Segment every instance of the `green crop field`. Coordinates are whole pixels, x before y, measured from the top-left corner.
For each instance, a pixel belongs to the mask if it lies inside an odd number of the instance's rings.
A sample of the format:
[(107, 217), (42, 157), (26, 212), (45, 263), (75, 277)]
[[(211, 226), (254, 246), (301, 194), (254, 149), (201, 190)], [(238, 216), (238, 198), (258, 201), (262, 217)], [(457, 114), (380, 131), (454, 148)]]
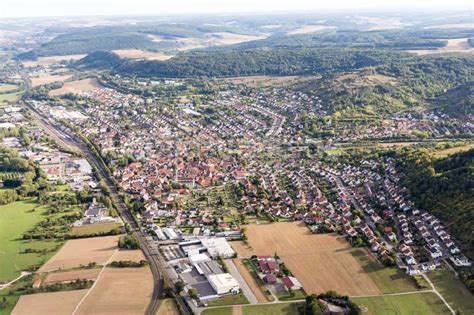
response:
[(221, 307), (223, 308), (219, 308), (207, 309), (202, 312), (203, 315), (232, 315), (232, 307)]
[(417, 289), (413, 280), (400, 269), (395, 267), (386, 268), (365, 254), (363, 249), (352, 249), (352, 255), (359, 260), (364, 271), (370, 276), (382, 293), (386, 294), (416, 291)]
[(74, 227), (71, 231), (67, 233), (67, 235), (72, 236), (77, 236), (92, 235), (100, 233), (107, 233), (114, 229), (117, 229), (121, 227), (121, 223), (106, 223), (104, 224), (97, 224), (89, 225), (78, 227)]
[(436, 288), (440, 293), (446, 300), (454, 310), (460, 310), (464, 314), (474, 314), (474, 298), (473, 296), (460, 280), (456, 279), (452, 273), (445, 269), (440, 269), (442, 270), (437, 270), (428, 274), (429, 279), (431, 280)]
[(6, 102), (13, 101), (17, 99), (17, 98), (20, 94), (20, 92), (16, 92), (14, 93), (0, 94), (0, 105), (6, 105)]
[(245, 296), (241, 293), (234, 295), (225, 296), (213, 301), (208, 302), (208, 306), (217, 306), (234, 305), (245, 304), (249, 304), (249, 303)]
[(278, 314), (293, 315), (298, 315), (299, 313), (297, 308), (300, 303), (280, 303), (276, 304), (271, 304), (252, 306), (247, 306), (243, 307), (243, 315), (274, 315)]
[(55, 253), (51, 252), (45, 254), (41, 253), (20, 253), (26, 249), (30, 248), (39, 250), (56, 248), (60, 244), (56, 242), (40, 241), (26, 241), (22, 240), (23, 233), (41, 221), (45, 219), (46, 213), (46, 208), (30, 200), (11, 203), (6, 205), (0, 206), (0, 282), (13, 279), (20, 275), (20, 271), (34, 265), (40, 264), (50, 258)]
[(364, 298), (353, 298), (352, 300), (360, 306), (364, 314), (376, 315), (405, 314), (418, 314), (422, 315), (427, 314), (448, 314), (450, 313), (448, 309), (435, 293), (429, 292), (425, 292), (421, 293), (416, 293), (404, 295), (390, 296), (380, 296)]

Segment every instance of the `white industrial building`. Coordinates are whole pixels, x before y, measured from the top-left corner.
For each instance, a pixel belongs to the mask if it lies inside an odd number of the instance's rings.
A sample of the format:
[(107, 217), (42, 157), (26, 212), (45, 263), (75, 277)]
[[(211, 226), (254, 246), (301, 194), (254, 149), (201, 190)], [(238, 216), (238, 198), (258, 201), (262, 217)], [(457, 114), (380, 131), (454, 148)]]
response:
[(162, 230), (167, 237), (172, 240), (178, 238), (178, 236), (175, 231), (171, 228), (163, 228)]
[(239, 292), (240, 288), (238, 282), (234, 279), (232, 275), (228, 273), (223, 273), (221, 274), (212, 274), (208, 276), (208, 280), (213, 289), (215, 290), (218, 295), (222, 295), (226, 294), (233, 293), (235, 294)]
[(209, 254), (212, 258), (216, 258), (219, 256), (221, 256), (225, 258), (231, 258), (233, 257), (235, 253), (224, 237), (221, 237), (217, 238), (205, 238), (201, 239), (201, 241), (202, 245), (206, 248)]

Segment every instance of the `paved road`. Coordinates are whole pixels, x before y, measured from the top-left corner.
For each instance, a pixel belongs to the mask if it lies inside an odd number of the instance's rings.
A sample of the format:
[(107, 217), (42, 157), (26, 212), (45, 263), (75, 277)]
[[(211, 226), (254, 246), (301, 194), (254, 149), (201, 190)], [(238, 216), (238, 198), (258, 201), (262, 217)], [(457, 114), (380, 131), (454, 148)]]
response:
[(258, 300), (250, 288), (237, 269), (237, 268), (234, 263), (231, 259), (226, 259), (225, 262), (229, 269), (229, 271), (239, 284), (240, 288), (241, 288), (242, 292), (249, 302), (251, 304), (258, 304)]

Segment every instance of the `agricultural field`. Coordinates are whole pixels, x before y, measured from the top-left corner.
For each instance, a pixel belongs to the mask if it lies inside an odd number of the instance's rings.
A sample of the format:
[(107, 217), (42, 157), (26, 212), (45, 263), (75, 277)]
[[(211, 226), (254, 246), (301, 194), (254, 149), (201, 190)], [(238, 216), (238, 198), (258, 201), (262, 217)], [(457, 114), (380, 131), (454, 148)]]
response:
[(53, 271), (54, 270), (79, 267), (94, 262), (98, 264), (105, 264), (118, 248), (118, 243), (119, 235), (110, 236), (89, 238), (72, 240), (67, 241), (60, 251), (42, 266), (39, 270), (41, 272)]
[(358, 248), (351, 249), (352, 256), (357, 259), (362, 267), (362, 270), (374, 281), (381, 292), (385, 294), (416, 291), (417, 289), (414, 282), (410, 277), (406, 275), (404, 271), (396, 267), (382, 267), (366, 249)]
[(0, 92), (2, 93), (6, 92), (13, 91), (19, 88), (19, 86), (18, 85), (10, 84), (1, 84), (0, 82)]
[(274, 315), (278, 314), (293, 315), (299, 315), (298, 308), (299, 303), (280, 303), (278, 304), (257, 305), (255, 306), (246, 306), (242, 307), (242, 314), (247, 315)]
[(336, 27), (337, 26), (319, 25), (313, 24), (315, 25), (306, 25), (287, 32), (287, 34), (292, 35), (304, 34), (311, 33), (319, 31), (331, 29), (335, 29)]
[(60, 272), (54, 272), (47, 274), (45, 278), (41, 285), (46, 285), (56, 283), (68, 282), (73, 281), (77, 279), (81, 279), (94, 280), (97, 278), (101, 268), (93, 268), (91, 269), (87, 269), (75, 270)]
[(162, 61), (167, 60), (173, 57), (173, 55), (169, 55), (159, 52), (155, 52), (143, 50), (135, 49), (123, 49), (119, 50), (113, 50), (113, 52), (120, 56), (122, 58), (135, 59), (156, 60)]
[(361, 298), (353, 298), (352, 300), (360, 306), (363, 314), (377, 315), (394, 314), (448, 314), (450, 313), (448, 309), (435, 293), (429, 292), (423, 292), (419, 293), (402, 295), (392, 295)]
[(173, 299), (166, 299), (162, 300), (156, 313), (156, 315), (179, 315), (179, 313), (176, 303)]
[(37, 87), (37, 86), (49, 84), (54, 82), (59, 81), (63, 82), (72, 77), (73, 76), (68, 74), (62, 75), (55, 75), (48, 73), (44, 74), (42, 74), (37, 77), (33, 77), (31, 78), (31, 82), (33, 87)]
[(88, 290), (79, 290), (48, 293), (41, 293), (21, 296), (12, 313), (12, 315), (29, 315), (33, 314), (42, 315), (70, 315), (79, 301), (81, 300)]
[(207, 309), (201, 312), (203, 313), (200, 314), (205, 315), (232, 315), (233, 313), (233, 308), (231, 307), (223, 307), (221, 308), (217, 308)]
[(410, 279), (396, 269), (382, 268), (366, 250), (352, 248), (341, 236), (329, 234), (320, 235), (312, 234), (303, 222), (293, 222), (291, 223), (281, 223), (254, 225), (247, 226), (248, 246), (242, 242), (232, 242), (231, 244), (240, 256), (247, 257), (254, 255), (278, 255), (293, 274), (298, 278), (308, 294), (325, 292), (329, 290), (335, 290), (342, 294), (354, 296), (361, 295), (376, 295), (387, 292), (415, 291), (416, 289)]
[(75, 236), (93, 235), (99, 233), (107, 233), (114, 229), (119, 229), (122, 225), (119, 223), (105, 223), (103, 224), (96, 224), (88, 225), (77, 227), (73, 227), (70, 232), (67, 233), (68, 236), (77, 237)]
[(443, 47), (438, 49), (426, 50), (410, 50), (409, 52), (413, 53), (419, 56), (442, 53), (450, 53), (454, 52), (459, 53), (470, 53), (474, 52), (474, 47), (472, 47), (469, 43), (467, 38), (460, 38), (458, 39), (448, 39), (447, 41), (447, 45)]
[(460, 310), (464, 314), (474, 314), (474, 300), (473, 296), (465, 286), (459, 279), (456, 279), (452, 273), (445, 269), (439, 269), (435, 271), (428, 274), (429, 279), (430, 279), (435, 287), (439, 292), (446, 300), (451, 307), (455, 310)]
[(24, 241), (21, 236), (32, 227), (46, 218), (47, 210), (47, 206), (40, 206), (32, 200), (27, 200), (11, 203), (6, 205), (0, 206), (0, 282), (14, 279), (20, 275), (20, 271), (34, 265), (38, 265), (47, 260), (54, 254), (53, 252), (41, 253), (22, 253), (25, 249), (29, 248), (41, 250), (53, 250), (61, 245), (61, 243), (50, 241)]
[(13, 92), (15, 93), (0, 94), (0, 106), (3, 106), (7, 104), (7, 102), (11, 102), (16, 100), (19, 96), (21, 92)]
[(55, 63), (63, 61), (67, 61), (78, 60), (86, 56), (85, 54), (79, 54), (75, 55), (62, 55), (43, 57), (38, 58), (36, 61), (24, 61), (23, 64), (26, 67), (45, 66), (49, 66)]
[(117, 250), (112, 256), (111, 261), (127, 261), (140, 262), (141, 260), (145, 260), (144, 254), (143, 254), (142, 250)]
[(244, 77), (236, 77), (226, 78), (227, 81), (233, 84), (237, 84), (237, 85), (241, 84), (246, 85), (253, 87), (266, 87), (274, 85), (280, 85), (291, 82), (298, 78), (297, 76), (248, 76)]
[(100, 87), (100, 85), (96, 79), (94, 79), (88, 78), (90, 79), (86, 79), (75, 81), (67, 82), (59, 89), (51, 90), (49, 93), (50, 96), (58, 96), (69, 93), (77, 93), (86, 92)]
[(474, 144), (466, 144), (468, 145), (459, 146), (451, 148), (440, 150), (433, 153), (433, 156), (437, 158), (444, 158), (450, 155), (462, 152), (467, 151), (473, 148), (474, 148)]
[(153, 289), (153, 277), (148, 266), (140, 268), (106, 268), (97, 281), (94, 287), (91, 288), (87, 296), (78, 308), (76, 314), (144, 314), (150, 300)]

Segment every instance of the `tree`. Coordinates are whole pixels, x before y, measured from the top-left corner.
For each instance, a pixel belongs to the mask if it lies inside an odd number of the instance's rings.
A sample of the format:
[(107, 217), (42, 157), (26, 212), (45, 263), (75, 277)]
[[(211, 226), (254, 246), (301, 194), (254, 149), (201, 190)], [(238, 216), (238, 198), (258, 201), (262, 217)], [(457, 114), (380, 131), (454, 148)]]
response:
[(198, 298), (198, 294), (196, 289), (195, 288), (191, 288), (188, 292), (189, 296), (193, 299), (197, 299)]
[(182, 281), (178, 281), (174, 283), (174, 287), (177, 293), (179, 294), (183, 290), (185, 285), (184, 284)]

